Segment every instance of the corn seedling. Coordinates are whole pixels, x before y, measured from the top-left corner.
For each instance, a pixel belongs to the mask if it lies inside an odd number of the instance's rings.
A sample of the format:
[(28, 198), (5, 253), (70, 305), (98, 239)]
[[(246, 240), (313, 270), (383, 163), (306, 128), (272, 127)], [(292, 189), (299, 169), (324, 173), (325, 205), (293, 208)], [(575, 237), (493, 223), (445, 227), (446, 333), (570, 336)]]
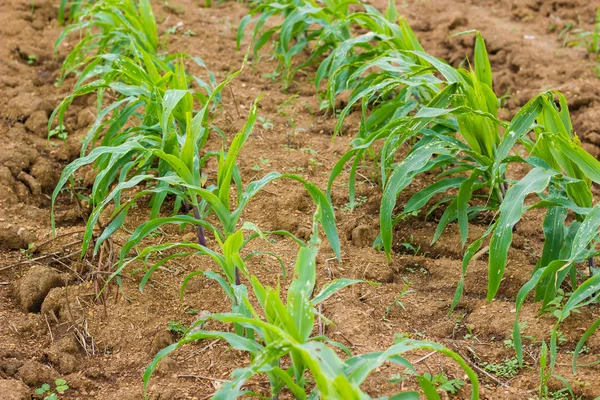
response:
[(70, 21), (75, 19), (79, 16), (81, 9), (85, 7), (85, 5), (93, 2), (95, 0), (79, 0), (75, 1), (69, 0), (61, 0), (59, 5), (58, 16), (58, 21), (61, 26), (65, 21)]
[[(81, 158), (69, 166), (63, 173), (63, 178), (53, 195), (53, 203), (64, 182), (81, 166), (91, 163), (100, 171), (94, 183), (90, 203), (94, 206), (103, 201), (113, 181), (121, 182), (131, 175), (142, 174), (154, 168), (157, 158), (149, 151), (159, 149), (172, 153), (175, 142), (188, 131), (186, 115), (194, 113), (194, 100), (200, 103), (200, 120), (209, 121), (208, 110), (212, 110), (214, 105), (207, 105), (219, 98), (221, 89), (235, 74), (216, 88), (213, 75), (209, 73), (210, 85), (193, 76), (193, 81), (201, 87), (199, 91), (189, 89), (192, 78), (185, 73), (182, 58), (191, 58), (183, 53), (157, 57), (153, 38), (156, 28), (150, 4), (141, 0), (138, 7), (132, 2), (118, 2), (111, 0), (103, 0), (87, 8), (85, 12), (91, 21), (103, 21), (111, 28), (104, 31), (89, 27), (86, 35), (80, 43), (83, 47), (75, 48), (70, 56), (83, 59), (85, 65), (72, 94), (63, 99), (50, 118), (49, 125), (57, 118), (60, 127), (66, 111), (75, 98), (93, 93), (97, 95), (98, 117), (88, 132), (82, 146)], [(196, 124), (196, 145), (200, 150), (208, 136), (202, 125)], [(97, 55), (87, 57), (88, 48), (82, 45), (89, 42), (98, 45)], [(156, 169), (159, 176), (168, 173), (168, 164), (159, 161)], [(164, 199), (157, 197), (153, 204), (153, 215), (157, 214)], [(103, 100), (108, 97), (113, 100), (102, 109)], [(132, 51), (120, 55), (123, 45)], [(195, 62), (204, 67), (203, 60), (192, 58)], [(98, 146), (93, 153), (88, 154), (88, 148)], [(80, 29), (87, 25), (75, 24)]]
[(558, 37), (562, 38), (565, 46), (574, 47), (583, 47), (589, 55), (596, 57), (600, 56), (600, 7), (596, 11), (595, 21), (594, 26), (592, 31), (588, 31), (582, 28), (575, 28), (571, 25), (566, 27)]
[(89, 55), (114, 54), (128, 56), (140, 49), (151, 54), (156, 54), (159, 44), (156, 24), (152, 8), (148, 0), (101, 0), (83, 7), (78, 20), (65, 28), (55, 43), (55, 50), (70, 34), (79, 33), (81, 38), (63, 62), (62, 73), (63, 78), (83, 65)]
[[(322, 86), (322, 82), (327, 78), (326, 104), (333, 109), (335, 105), (335, 98), (345, 90), (352, 90), (348, 103), (340, 115), (336, 128), (336, 134), (340, 130), (345, 117), (357, 101), (362, 100), (364, 105), (369, 102), (381, 102), (387, 105), (377, 112), (379, 118), (384, 116), (393, 117), (391, 99), (403, 100), (405, 104), (411, 96), (424, 97), (425, 101), (432, 98), (430, 91), (437, 92), (439, 81), (430, 74), (431, 70), (417, 57), (406, 52), (424, 50), (406, 20), (398, 18), (395, 5), (391, 0), (384, 16), (374, 7), (364, 4), (365, 12), (355, 12), (349, 15), (344, 23), (368, 32), (357, 37), (339, 38), (339, 43), (320, 64), (315, 76), (315, 83), (317, 90)], [(418, 76), (420, 84), (406, 81), (416, 80)], [(406, 104), (393, 106), (403, 108)], [(430, 84), (432, 88), (425, 88)]]
[[(423, 52), (417, 51), (409, 52), (439, 71), (448, 82), (448, 86), (438, 93), (415, 113), (408, 115), (416, 107), (416, 101), (405, 102), (405, 107), (397, 109), (393, 117), (385, 116), (393, 111), (384, 104), (372, 114), (374, 122), (367, 120), (366, 126), (376, 127), (382, 117), (387, 119), (379, 128), (353, 141), (353, 149), (344, 155), (335, 167), (330, 178), (329, 187), (341, 172), (345, 163), (353, 158), (349, 188), (351, 200), (354, 195), (354, 184), (356, 171), (365, 152), (371, 150), (376, 140), (385, 140), (379, 153), (381, 176), (384, 191), (380, 213), (381, 241), (387, 256), (391, 253), (392, 230), (394, 225), (407, 216), (417, 213), (434, 195), (458, 188), (459, 195), (450, 195), (443, 200), (449, 204), (439, 224), (434, 237), (435, 242), (449, 222), (458, 219), (463, 246), (468, 236), (468, 220), (485, 210), (497, 208), (502, 201), (505, 185), (503, 174), (505, 166), (494, 168), (494, 155), (500, 144), (495, 96), (491, 89), (491, 73), (483, 39), (478, 34), (475, 52), (475, 68), (469, 71), (454, 69)], [(419, 192), (408, 201), (403, 212), (396, 217), (392, 216), (398, 196), (419, 173), (441, 169), (441, 180)], [(487, 204), (468, 207), (468, 203), (477, 191), (485, 188), (489, 191)], [(395, 152), (410, 139), (418, 140), (403, 160), (395, 165)], [(458, 131), (463, 141), (455, 139), (453, 132)], [(407, 80), (392, 78), (397, 82), (406, 84)], [(426, 80), (424, 84), (433, 89)]]
[[(350, 12), (349, 5), (361, 3), (354, 0), (332, 0), (319, 4), (315, 2), (303, 0), (282, 1), (261, 3), (250, 12), (240, 23), (237, 35), (237, 46), (239, 47), (247, 26), (252, 23), (254, 27), (252, 36), (254, 59), (258, 58), (258, 52), (278, 33), (274, 46), (274, 54), (280, 63), (278, 68), (283, 74), (284, 88), (288, 87), (296, 73), (306, 67), (315, 64), (320, 64), (322, 56), (334, 49), (342, 42), (350, 38), (350, 20), (346, 19)], [(310, 55), (304, 62), (294, 67), (292, 62), (294, 56), (303, 51), (310, 51)], [(283, 19), (283, 23), (270, 27), (266, 27), (268, 21), (274, 17), (279, 17)]]
[[(53, 205), (61, 189), (79, 168), (85, 165), (92, 164), (100, 171), (95, 179), (90, 198), (90, 204), (95, 207), (106, 202), (107, 196), (113, 183), (125, 183), (126, 188), (131, 188), (129, 178), (141, 183), (144, 179), (140, 178), (152, 170), (160, 177), (171, 173), (171, 165), (166, 159), (170, 157), (181, 157), (189, 168), (198, 172), (194, 182), (200, 187), (200, 170), (206, 159), (202, 160), (193, 154), (201, 151), (209, 135), (209, 122), (212, 99), (236, 74), (231, 76), (215, 88), (201, 106), (201, 110), (192, 118), (194, 110), (194, 99), (193, 92), (187, 88), (187, 80), (181, 63), (174, 74), (166, 73), (169, 80), (163, 80), (162, 85), (170, 84), (173, 89), (157, 87), (145, 89), (145, 82), (157, 82), (161, 86), (160, 74), (151, 68), (149, 73), (142, 67), (133, 63), (119, 63), (122, 67), (127, 66), (132, 67), (127, 71), (135, 71), (138, 75), (132, 74), (139, 84), (136, 91), (132, 85), (123, 86), (110, 84), (110, 76), (105, 76), (95, 86), (107, 85), (122, 90), (124, 98), (114, 103), (101, 112), (85, 138), (82, 148), (82, 157), (69, 164), (63, 171), (52, 198)], [(166, 193), (157, 193), (152, 200), (152, 217), (157, 216), (166, 197)], [(100, 146), (93, 148), (88, 154), (84, 154), (89, 144), (95, 145), (100, 131), (102, 134)], [(120, 202), (120, 188), (110, 196), (118, 208)], [(139, 120), (139, 125), (124, 127), (125, 123), (132, 118)], [(70, 101), (68, 97), (62, 104), (66, 104)], [(142, 109), (144, 114), (140, 115)]]
[[(598, 301), (597, 294), (600, 290), (600, 273), (585, 278), (584, 282), (578, 285), (576, 263), (584, 262), (600, 253), (595, 249), (600, 237), (600, 205), (595, 205), (587, 214), (583, 221), (573, 221), (570, 226), (563, 225), (557, 228), (557, 235), (562, 233), (563, 239), (555, 243), (559, 250), (554, 260), (536, 270), (529, 281), (522, 287), (517, 296), (515, 325), (513, 329), (513, 338), (518, 359), (522, 363), (522, 344), (520, 328), (518, 321), (520, 311), (528, 294), (536, 288), (538, 292), (537, 296), (542, 302), (542, 313), (553, 309), (553, 313), (557, 320), (553, 329), (550, 344), (551, 356), (555, 358), (556, 348), (559, 334), (558, 328), (560, 324), (580, 308)], [(573, 358), (573, 372), (576, 373), (577, 363), (577, 357), (588, 339), (600, 326), (600, 318), (589, 326), (576, 345)], [(570, 276), (573, 292), (569, 294), (565, 304), (556, 308), (556, 304), (552, 302), (557, 295), (557, 291), (563, 280)]]
[[(195, 215), (175, 215), (168, 217), (150, 216), (149, 220), (138, 227), (121, 250), (121, 255), (116, 269), (110, 278), (116, 278), (127, 264), (139, 259), (146, 260), (154, 254), (181, 247), (187, 250), (164, 258), (149, 268), (140, 285), (141, 290), (154, 271), (165, 262), (173, 258), (186, 256), (193, 253), (210, 256), (221, 268), (227, 280), (218, 281), (229, 288), (240, 285), (240, 271), (247, 277), (248, 273), (240, 253), (249, 241), (267, 235), (252, 224), (247, 223), (239, 230), (237, 225), (248, 202), (266, 185), (276, 179), (288, 178), (302, 183), (317, 206), (319, 220), (337, 257), (341, 255), (333, 208), (324, 195), (314, 184), (295, 175), (272, 172), (260, 179), (249, 183), (244, 190), (236, 160), (256, 121), (256, 102), (251, 109), (248, 121), (240, 133), (233, 139), (228, 151), (213, 152), (201, 157), (197, 148), (198, 136), (202, 131), (199, 126), (202, 122), (202, 114), (198, 114), (188, 123), (183, 146), (175, 153), (167, 153), (162, 150), (142, 150), (170, 165), (170, 172), (157, 177), (153, 175), (137, 175), (116, 185), (95, 208), (89, 218), (82, 248), (82, 256), (91, 244), (93, 229), (106, 206), (120, 197), (123, 191), (134, 188), (145, 181), (148, 188), (137, 192), (126, 202), (117, 204), (109, 222), (95, 244), (94, 255), (111, 234), (121, 227), (129, 210), (139, 197), (150, 194), (162, 200), (169, 194), (191, 206)], [(127, 255), (152, 233), (166, 224), (198, 226), (198, 243), (168, 243), (146, 248), (132, 259), (126, 259)], [(216, 185), (207, 185), (199, 172), (207, 160), (213, 157), (217, 158), (218, 167)], [(220, 254), (206, 247), (204, 228), (213, 235), (221, 250)], [(93, 150), (90, 155), (74, 162), (75, 166), (91, 161), (100, 147)], [(182, 295), (188, 281), (194, 276), (205, 272), (199, 271), (186, 277), (182, 286)], [(236, 186), (237, 205), (231, 202), (231, 187)], [(291, 237), (302, 245), (301, 241), (283, 230), (272, 233)], [(232, 296), (232, 303), (240, 305), (232, 288), (229, 292)], [(245, 239), (242, 230), (254, 230), (253, 234)], [(212, 214), (220, 223), (216, 225), (207, 220)]]
[[(145, 388), (161, 359), (185, 344), (208, 338), (226, 341), (233, 348), (250, 354), (250, 365), (233, 371), (230, 381), (225, 382), (214, 395), (213, 399), (233, 399), (245, 395), (261, 395), (243, 388), (244, 384), (255, 375), (266, 375), (270, 381), (271, 391), (270, 398), (276, 399), (285, 388), (297, 399), (366, 399), (371, 398), (359, 388), (370, 373), (388, 361), (415, 371), (411, 364), (402, 356), (405, 352), (418, 349), (425, 349), (437, 351), (448, 356), (458, 363), (468, 375), (472, 385), (472, 399), (478, 399), (479, 393), (477, 377), (460, 356), (435, 343), (403, 339), (384, 351), (351, 357), (346, 347), (323, 336), (313, 336), (315, 321), (320, 315), (315, 307), (341, 289), (358, 281), (347, 279), (335, 280), (324, 287), (317, 295), (313, 296), (316, 278), (316, 260), (319, 244), (317, 223), (309, 246), (300, 248), (297, 258), (294, 277), (287, 294), (287, 303), (282, 302), (279, 288), (264, 287), (254, 275), (249, 279), (260, 308), (256, 309), (245, 295), (242, 299), (251, 315), (231, 313), (209, 315), (197, 323), (205, 323), (210, 320), (238, 324), (255, 333), (251, 338), (236, 333), (190, 328), (181, 340), (159, 352), (144, 374)], [(430, 382), (424, 379), (418, 381), (429, 399), (440, 398)], [(349, 357), (343, 362), (331, 347), (339, 349)], [(402, 398), (419, 398), (416, 392), (402, 393)], [(308, 374), (313, 379), (314, 387), (308, 384)], [(290, 362), (282, 363), (283, 358)]]

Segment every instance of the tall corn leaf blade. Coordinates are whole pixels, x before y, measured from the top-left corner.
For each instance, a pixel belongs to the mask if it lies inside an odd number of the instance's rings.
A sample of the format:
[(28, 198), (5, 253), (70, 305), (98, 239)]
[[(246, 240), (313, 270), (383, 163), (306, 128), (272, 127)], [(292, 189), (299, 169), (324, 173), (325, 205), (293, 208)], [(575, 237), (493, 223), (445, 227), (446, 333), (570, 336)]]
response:
[(523, 179), (513, 186), (507, 191), (506, 196), (499, 210), (500, 216), (490, 242), (488, 277), (488, 287), (487, 300), (490, 301), (494, 298), (499, 288), (504, 272), (506, 265), (507, 255), (513, 236), (512, 230), (515, 224), (521, 219), (524, 209), (524, 203), (526, 196), (532, 193), (539, 193), (546, 189), (552, 177), (556, 175), (556, 171), (539, 168), (533, 168)]
[[(553, 261), (559, 259), (562, 245), (565, 239), (566, 234), (565, 223), (565, 219), (567, 215), (567, 209), (559, 206), (549, 207), (547, 210), (543, 225), (543, 230), (545, 239), (542, 254), (536, 266), (535, 270), (546, 266)], [(543, 288), (547, 286), (547, 283), (542, 282), (536, 287), (535, 301), (540, 301), (543, 297)]]
[(393, 171), (385, 185), (380, 211), (380, 221), (381, 237), (386, 255), (389, 261), (392, 247), (393, 229), (393, 213), (399, 193), (407, 186), (411, 183), (413, 179), (429, 161), (434, 154), (448, 154), (450, 153), (443, 143), (438, 142), (425, 145), (420, 147), (406, 157)]
[(288, 290), (288, 297), (287, 305), (288, 311), (292, 317), (297, 328), (302, 342), (307, 341), (314, 327), (314, 314), (312, 310), (311, 298), (316, 279), (316, 266), (315, 266), (317, 251), (317, 247), (304, 247), (300, 249), (297, 257), (295, 269), (294, 278)]

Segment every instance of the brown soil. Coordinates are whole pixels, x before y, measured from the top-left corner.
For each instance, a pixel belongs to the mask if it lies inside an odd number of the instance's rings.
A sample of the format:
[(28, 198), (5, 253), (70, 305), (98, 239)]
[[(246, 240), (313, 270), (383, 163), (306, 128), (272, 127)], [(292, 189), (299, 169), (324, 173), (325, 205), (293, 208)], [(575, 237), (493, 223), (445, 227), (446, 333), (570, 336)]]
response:
[[(86, 205), (73, 202), (67, 192), (59, 199), (57, 221), (59, 240), (45, 242), (51, 237), (49, 198), (61, 168), (78, 154), (81, 137), (94, 118), (94, 98), (78, 99), (67, 115), (68, 141), (46, 140), (46, 125), (49, 114), (74, 83), (70, 80), (58, 88), (54, 85), (60, 70), (61, 58), (74, 42), (68, 42), (54, 54), (51, 46), (59, 33), (54, 0), (4, 0), (0, 6), (0, 246), (0, 386), (7, 399), (29, 398), (26, 392), (62, 376), (71, 387), (62, 399), (142, 399), (142, 373), (157, 351), (177, 339), (166, 327), (171, 320), (189, 324), (197, 317), (186, 311), (227, 311), (228, 302), (216, 283), (198, 278), (191, 283), (182, 302), (178, 298), (179, 285), (187, 272), (214, 267), (201, 257), (169, 264), (154, 275), (142, 294), (137, 288), (141, 273), (128, 270), (123, 281), (125, 297), (112, 288), (106, 305), (95, 304), (90, 262), (76, 258)], [(369, 200), (352, 212), (346, 211), (345, 175), (336, 182), (334, 196), (343, 252), (342, 263), (334, 262), (332, 252), (324, 245), (319, 256), (319, 285), (335, 277), (359, 278), (379, 282), (380, 286), (360, 285), (342, 291), (324, 304), (323, 313), (334, 322), (325, 332), (357, 353), (378, 350), (390, 345), (396, 332), (437, 341), (459, 352), (475, 364), (501, 363), (515, 355), (506, 345), (514, 319), (514, 298), (521, 285), (528, 279), (543, 242), (540, 213), (532, 213), (519, 226), (497, 301), (485, 303), (487, 261), (484, 256), (470, 266), (464, 298), (453, 315), (447, 313), (460, 274), (461, 252), (458, 230), (453, 225), (435, 246), (429, 245), (437, 223), (416, 218), (397, 227), (393, 260), (388, 266), (383, 254), (369, 247), (377, 232), (380, 190), (367, 180), (359, 183), (358, 194)], [(593, 75), (594, 64), (581, 49), (563, 48), (556, 35), (566, 22), (580, 20), (589, 30), (598, 4), (585, 0), (559, 1), (551, 0), (413, 1), (396, 2), (430, 53), (458, 65), (472, 49), (472, 37), (448, 37), (451, 33), (478, 28), (487, 39), (498, 95), (508, 94), (504, 117), (514, 114), (527, 100), (544, 89), (559, 89), (568, 96), (576, 130), (591, 154), (600, 155), (600, 81)], [(239, 160), (246, 183), (271, 170), (303, 174), (324, 188), (333, 163), (348, 149), (349, 135), (330, 140), (335, 119), (318, 112), (319, 102), (309, 77), (300, 74), (287, 92), (262, 74), (273, 71), (275, 64), (264, 57), (255, 72), (248, 67), (224, 94), (224, 111), (215, 122), (231, 137), (243, 124), (252, 100), (264, 92), (259, 114), (274, 125), (266, 130), (259, 122)], [(244, 55), (234, 51), (236, 25), (247, 12), (246, 6), (231, 1), (205, 10), (196, 2), (185, 0), (154, 3), (161, 33), (182, 21), (183, 26), (168, 38), (170, 51), (184, 50), (203, 59), (220, 80), (240, 66)], [(248, 362), (247, 357), (213, 341), (184, 347), (164, 361), (150, 383), (149, 395), (154, 399), (204, 399), (211, 395), (232, 370)], [(244, 218), (266, 229), (287, 229), (302, 237), (308, 237), (312, 212), (300, 186), (284, 181), (273, 183), (251, 203)], [(584, 309), (564, 324), (556, 373), (568, 379), (577, 395), (587, 400), (600, 396), (600, 370), (596, 367), (580, 368), (575, 378), (570, 372), (571, 352), (584, 329), (599, 315), (597, 309)], [(504, 387), (481, 374), (485, 399), (525, 399), (537, 397), (539, 344), (525, 349), (527, 366), (514, 378), (499, 378)], [(522, 313), (526, 335), (539, 340), (547, 338), (553, 319), (537, 316), (538, 305), (526, 304)], [(402, 384), (387, 382), (398, 370), (384, 365), (363, 386), (371, 396), (390, 394)], [(459, 369), (445, 358), (432, 355), (417, 364), (419, 372), (443, 373), (453, 378), (464, 378)], [(268, 258), (250, 264), (251, 271), (266, 283), (276, 284), (279, 265)], [(285, 239), (277, 241), (273, 250), (284, 258), (289, 273), (297, 248)], [(592, 363), (600, 349), (600, 334), (593, 335), (588, 344), (590, 353), (581, 357), (581, 363)], [(192, 233), (166, 227), (156, 241), (180, 240)], [(278, 112), (279, 106), (295, 92), (300, 96), (285, 109), (297, 126), (293, 133), (288, 120)], [(125, 226), (133, 228), (146, 218), (147, 210), (140, 206)], [(394, 304), (406, 281), (411, 282), (411, 291)], [(359, 116), (349, 117), (346, 132), (352, 134)], [(253, 380), (249, 387), (264, 392), (265, 381)], [(470, 225), (472, 239), (485, 230), (481, 225)], [(28, 258), (20, 251), (31, 243), (38, 245)], [(81, 186), (90, 186), (89, 172), (81, 174)], [(468, 398), (468, 384), (456, 398)], [(373, 5), (384, 9), (386, 1), (375, 0)], [(123, 242), (127, 233), (121, 232), (114, 242)], [(410, 354), (413, 363), (426, 353)], [(416, 382), (409, 380), (401, 385), (413, 389)], [(552, 379), (551, 388), (560, 389), (560, 382)], [(417, 254), (401, 244), (411, 242)], [(423, 182), (418, 182), (408, 190), (413, 193)], [(183, 35), (189, 29), (197, 35)]]

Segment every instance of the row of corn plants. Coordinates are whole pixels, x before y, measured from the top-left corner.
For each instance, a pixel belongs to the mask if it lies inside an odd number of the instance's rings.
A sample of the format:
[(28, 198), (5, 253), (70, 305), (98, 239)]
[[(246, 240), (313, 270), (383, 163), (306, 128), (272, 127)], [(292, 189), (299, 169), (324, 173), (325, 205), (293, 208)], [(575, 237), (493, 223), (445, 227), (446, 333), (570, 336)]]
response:
[[(146, 385), (159, 360), (183, 344), (210, 337), (225, 340), (233, 347), (251, 354), (251, 365), (233, 372), (231, 381), (224, 385), (214, 398), (235, 398), (248, 392), (243, 388), (246, 381), (256, 374), (266, 375), (271, 383), (271, 397), (275, 399), (284, 388), (298, 398), (369, 399), (359, 386), (373, 370), (388, 361), (415, 370), (401, 354), (416, 349), (436, 350), (457, 361), (472, 381), (472, 399), (479, 398), (477, 377), (458, 355), (435, 343), (403, 340), (383, 352), (351, 356), (345, 347), (322, 336), (313, 336), (315, 320), (322, 317), (314, 307), (340, 290), (359, 281), (342, 279), (328, 283), (314, 298), (316, 257), (320, 242), (319, 231), (323, 231), (336, 256), (340, 258), (340, 246), (332, 202), (315, 184), (297, 175), (273, 172), (244, 185), (237, 159), (257, 120), (257, 100), (250, 109), (246, 124), (221, 151), (207, 151), (206, 144), (213, 132), (228, 140), (214, 122), (215, 111), (220, 108), (219, 93), (239, 72), (234, 73), (218, 84), (210, 72), (208, 83), (187, 73), (184, 61), (190, 60), (204, 66), (203, 62), (186, 54), (170, 54), (160, 49), (155, 20), (149, 0), (99, 0), (91, 3), (79, 3), (76, 9), (61, 8), (63, 18), (69, 14), (70, 22), (56, 44), (78, 31), (81, 39), (64, 61), (63, 76), (78, 75), (73, 92), (61, 102), (51, 119), (61, 122), (69, 106), (79, 96), (96, 95), (99, 114), (84, 139), (80, 157), (64, 169), (52, 197), (53, 206), (63, 189), (82, 166), (91, 165), (97, 172), (91, 192), (85, 198), (93, 208), (86, 225), (81, 256), (102, 254), (101, 250), (124, 225), (128, 212), (143, 198), (151, 197), (149, 217), (129, 235), (110, 271), (110, 279), (121, 285), (121, 273), (130, 265), (141, 262), (146, 272), (138, 285), (141, 292), (158, 268), (172, 260), (193, 255), (206, 256), (218, 266), (218, 272), (205, 269), (190, 272), (182, 281), (180, 293), (183, 298), (189, 280), (200, 275), (216, 281), (231, 301), (231, 313), (209, 315), (207, 319), (231, 323), (234, 332), (215, 332), (204, 330), (205, 321), (200, 321), (188, 330), (180, 341), (159, 353), (143, 377)], [(265, 232), (249, 221), (240, 224), (245, 207), (267, 184), (278, 179), (288, 179), (303, 185), (315, 204), (314, 231), (309, 245), (285, 231)], [(293, 280), (288, 291), (287, 304), (281, 300), (280, 289), (263, 286), (248, 268), (249, 259), (267, 254), (283, 261), (271, 251), (250, 251), (247, 245), (257, 239), (265, 240), (273, 235), (286, 237), (300, 246)], [(165, 225), (197, 227), (198, 242), (175, 242), (147, 245), (152, 234)], [(417, 381), (429, 399), (439, 398), (432, 384), (425, 378)], [(100, 215), (110, 207), (114, 207), (109, 219), (102, 225)], [(216, 162), (216, 174), (211, 176), (206, 173), (208, 162)], [(418, 398), (417, 392), (404, 392), (393, 398)], [(166, 212), (167, 199), (173, 199), (173, 209)], [(333, 349), (340, 349), (346, 356), (343, 362)], [(258, 300), (259, 310), (251, 301)], [(308, 381), (307, 372), (315, 383)]]
[[(279, 287), (274, 288), (263, 286), (255, 276), (250, 276), (249, 282), (259, 306), (254, 307), (246, 295), (242, 299), (248, 314), (234, 313), (212, 314), (195, 322), (180, 341), (162, 350), (148, 368), (143, 380), (147, 384), (159, 361), (181, 346), (188, 343), (209, 338), (222, 340), (234, 349), (250, 354), (250, 364), (233, 372), (231, 381), (225, 382), (212, 398), (217, 399), (230, 399), (245, 395), (263, 396), (243, 387), (247, 381), (257, 375), (266, 375), (269, 379), (271, 391), (269, 399), (277, 399), (285, 388), (297, 399), (367, 399), (371, 398), (360, 387), (369, 375), (385, 363), (396, 364), (417, 375), (416, 370), (403, 355), (412, 350), (427, 350), (439, 352), (453, 360), (464, 370), (472, 383), (471, 399), (479, 399), (479, 390), (477, 376), (459, 355), (436, 343), (422, 340), (400, 339), (392, 346), (382, 351), (353, 356), (347, 347), (322, 335), (314, 336), (317, 320), (323, 316), (315, 308), (321, 303), (341, 289), (358, 281), (346, 279), (335, 280), (323, 287), (318, 294), (313, 295), (316, 279), (316, 258), (320, 243), (318, 227), (315, 220), (312, 237), (308, 246), (302, 246), (297, 256), (293, 279), (287, 291), (287, 302), (282, 301)], [(418, 381), (427, 399), (440, 399), (435, 387), (428, 379), (421, 377)], [(234, 332), (208, 330), (206, 326), (212, 320), (237, 326)], [(419, 399), (419, 393), (414, 391), (404, 391), (389, 398), (396, 399)], [(345, 360), (340, 359), (339, 353), (344, 356)], [(384, 400), (389, 397), (377, 397)]]
[[(425, 52), (405, 20), (399, 18), (392, 1), (384, 13), (358, 1), (283, 1), (260, 2), (241, 23), (238, 32), (238, 45), (250, 24), (254, 25), (252, 36), (255, 54), (272, 39), (274, 56), (278, 61), (286, 89), (298, 70), (318, 65), (313, 80), (317, 89), (324, 88), (323, 82), (327, 77), (327, 87), (321, 91), (325, 107), (334, 108), (337, 95), (350, 90), (349, 102), (340, 113), (335, 132), (340, 132), (345, 117), (354, 110), (361, 111), (361, 123), (350, 149), (334, 167), (328, 186), (328, 198), (335, 180), (350, 164), (348, 187), (350, 204), (354, 204), (357, 170), (368, 164), (377, 171), (383, 194), (380, 211), (380, 234), (374, 245), (381, 247), (389, 258), (393, 250), (394, 226), (408, 217), (423, 214), (427, 217), (440, 207), (444, 209), (433, 238), (436, 242), (450, 223), (458, 223), (464, 254), (462, 273), (451, 308), (458, 304), (464, 289), (464, 278), (471, 259), (489, 240), (488, 301), (497, 295), (506, 268), (508, 251), (519, 222), (528, 210), (542, 208), (546, 210), (543, 228), (545, 239), (543, 251), (530, 280), (517, 296), (517, 310), (521, 308), (529, 292), (535, 291), (534, 300), (541, 302), (541, 313), (556, 308), (556, 299), (562, 285), (569, 292), (556, 314), (557, 322), (551, 338), (551, 354), (555, 360), (557, 326), (579, 308), (597, 302), (600, 285), (600, 274), (595, 274), (593, 263), (600, 234), (591, 188), (592, 182), (600, 184), (600, 163), (583, 149), (572, 127), (566, 100), (559, 92), (547, 92), (533, 98), (509, 121), (501, 121), (498, 116), (499, 100), (493, 90), (493, 77), (484, 39), (477, 31), (463, 32), (475, 36), (473, 59), (468, 68), (454, 68)], [(414, 194), (401, 208), (397, 203), (398, 196), (421, 174), (435, 175), (435, 182)], [(485, 235), (469, 243), (469, 220), (488, 225)], [(577, 345), (572, 363), (575, 372), (578, 353), (587, 339), (600, 325), (598, 319), (587, 330)], [(513, 335), (519, 361), (523, 363), (518, 314)], [(506, 173), (519, 163), (530, 169), (522, 179), (516, 179)], [(302, 51), (310, 53), (304, 61), (294, 62), (293, 57)], [(589, 273), (577, 269), (577, 262), (588, 261)]]

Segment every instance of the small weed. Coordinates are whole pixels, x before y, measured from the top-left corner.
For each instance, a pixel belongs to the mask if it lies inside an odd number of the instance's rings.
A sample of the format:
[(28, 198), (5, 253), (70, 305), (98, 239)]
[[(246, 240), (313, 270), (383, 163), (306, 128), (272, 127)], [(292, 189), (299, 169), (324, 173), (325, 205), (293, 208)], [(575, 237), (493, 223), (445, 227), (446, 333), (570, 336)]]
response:
[(32, 253), (35, 248), (35, 244), (33, 243), (29, 243), (26, 249), (22, 249), (20, 250), (22, 255), (23, 256), (28, 259), (32, 257)]
[(263, 117), (258, 116), (257, 118), (262, 125), (262, 128), (266, 130), (269, 130), (274, 127), (274, 124), (269, 120)]
[(299, 150), (303, 152), (305, 152), (311, 155), (317, 155), (317, 153), (314, 149), (307, 147), (309, 148), (300, 148)]
[(183, 25), (183, 21), (182, 23), (181, 21), (169, 28), (165, 31), (165, 35), (171, 35), (176, 34), (180, 27), (181, 28)]
[(412, 284), (406, 277), (403, 277), (404, 284), (400, 292), (391, 304), (385, 308), (385, 315), (381, 318), (385, 321), (391, 310), (391, 306), (398, 305), (406, 312), (406, 309), (401, 299), (404, 296), (411, 293), (414, 293), (415, 291), (409, 289)]
[(277, 82), (280, 74), (276, 71), (275, 71), (271, 73), (265, 73), (264, 72), (263, 77), (269, 79), (273, 82)]
[(28, 65), (32, 65), (37, 63), (37, 56), (32, 54), (30, 54), (29, 56), (28, 54), (27, 63)]
[(451, 394), (455, 394), (465, 385), (465, 381), (459, 378), (451, 379), (443, 373), (437, 374), (433, 376), (429, 373), (425, 373), (421, 378), (427, 380), (435, 387), (439, 390), (442, 390)]
[(349, 202), (345, 204), (342, 211), (346, 212), (350, 212), (354, 209), (358, 208), (365, 204), (368, 200), (368, 196), (359, 196), (355, 199), (354, 203), (354, 207), (353, 208), (350, 202)]
[(44, 400), (58, 400), (58, 394), (63, 394), (69, 387), (65, 379), (58, 379), (54, 381), (55, 387), (53, 390), (51, 384), (45, 383), (40, 387), (35, 390), (36, 395), (44, 396)]
[(255, 171), (259, 171), (263, 170), (263, 167), (261, 166), (266, 166), (270, 165), (270, 160), (262, 157), (259, 159), (259, 163), (255, 162), (251, 169)]
[(184, 332), (185, 334), (186, 329), (182, 322), (178, 321), (171, 320), (168, 324), (168, 330), (181, 336)]
[(517, 358), (513, 357), (505, 360), (499, 363), (482, 363), (482, 365), (486, 371), (491, 373), (499, 377), (511, 378), (517, 375), (519, 371), (519, 364)]
[(403, 247), (407, 250), (407, 254), (409, 252), (416, 256), (420, 253), (421, 249), (421, 245), (419, 244), (412, 244), (414, 243), (414, 239), (412, 235), (411, 234), (408, 241), (401, 242), (401, 246)]
[(600, 54), (600, 7), (596, 11), (596, 15), (594, 27), (591, 32), (581, 28), (575, 28), (575, 24), (571, 23), (567, 23), (560, 33), (559, 38), (563, 39), (563, 45), (570, 47), (584, 47), (588, 54), (598, 57)]
[(466, 328), (468, 333), (465, 334), (464, 337), (465, 340), (471, 339), (475, 339), (478, 337), (473, 333), (473, 329), (472, 325), (468, 324), (465, 325)]
[(198, 310), (198, 309), (190, 307), (191, 306), (185, 306), (184, 311), (189, 314), (192, 315), (197, 315), (199, 311)]
[(63, 124), (60, 124), (50, 131), (48, 137), (51, 138), (55, 136), (59, 138), (59, 139), (66, 140), (68, 135), (68, 132), (66, 128)]

